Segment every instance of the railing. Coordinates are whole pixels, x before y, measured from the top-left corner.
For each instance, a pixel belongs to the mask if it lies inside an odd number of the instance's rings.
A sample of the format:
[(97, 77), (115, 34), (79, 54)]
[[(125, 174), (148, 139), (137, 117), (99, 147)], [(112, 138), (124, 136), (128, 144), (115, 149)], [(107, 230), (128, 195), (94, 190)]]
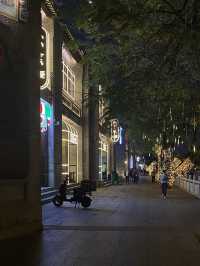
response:
[(182, 189), (199, 198), (200, 198), (200, 181), (192, 179), (180, 177), (177, 177), (175, 182), (177, 186), (178, 186)]
[(62, 94), (63, 98), (63, 104), (67, 107), (74, 113), (78, 116), (81, 117), (81, 107), (77, 104), (72, 101), (68, 96), (66, 92), (63, 90)]

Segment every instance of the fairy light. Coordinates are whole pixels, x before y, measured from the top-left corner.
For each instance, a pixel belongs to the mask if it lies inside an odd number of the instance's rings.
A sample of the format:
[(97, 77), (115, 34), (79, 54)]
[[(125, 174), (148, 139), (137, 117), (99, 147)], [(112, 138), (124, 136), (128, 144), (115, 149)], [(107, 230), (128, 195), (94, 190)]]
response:
[(196, 153), (196, 147), (197, 146), (193, 145), (193, 152)]

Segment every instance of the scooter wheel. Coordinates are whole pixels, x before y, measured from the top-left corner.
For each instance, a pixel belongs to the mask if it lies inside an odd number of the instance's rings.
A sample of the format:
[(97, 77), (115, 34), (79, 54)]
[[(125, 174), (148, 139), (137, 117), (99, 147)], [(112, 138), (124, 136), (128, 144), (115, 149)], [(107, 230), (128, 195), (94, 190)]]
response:
[(56, 195), (52, 200), (53, 204), (57, 207), (60, 207), (63, 203), (63, 201), (59, 195)]
[(89, 206), (91, 205), (91, 201), (92, 201), (90, 197), (86, 196), (82, 199), (81, 204), (84, 208), (90, 207)]

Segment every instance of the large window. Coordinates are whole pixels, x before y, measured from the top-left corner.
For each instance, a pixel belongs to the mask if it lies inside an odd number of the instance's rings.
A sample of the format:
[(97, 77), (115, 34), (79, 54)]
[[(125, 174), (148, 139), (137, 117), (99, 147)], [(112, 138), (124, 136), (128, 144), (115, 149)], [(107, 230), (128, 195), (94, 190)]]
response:
[(73, 183), (77, 183), (78, 181), (77, 175), (78, 169), (78, 134), (74, 127), (63, 121), (62, 126), (62, 173), (63, 177), (67, 177), (68, 179), (68, 184)]
[(108, 174), (108, 145), (104, 140), (100, 139), (99, 142), (99, 180), (104, 181), (102, 180), (107, 180)]
[(54, 173), (53, 169), (54, 163), (54, 135), (53, 114), (53, 110), (51, 105), (47, 102), (41, 98), (40, 99), (40, 120), (41, 140), (41, 186), (44, 187), (50, 186), (54, 186)]
[(63, 93), (65, 93), (74, 99), (75, 97), (75, 75), (71, 68), (63, 61)]

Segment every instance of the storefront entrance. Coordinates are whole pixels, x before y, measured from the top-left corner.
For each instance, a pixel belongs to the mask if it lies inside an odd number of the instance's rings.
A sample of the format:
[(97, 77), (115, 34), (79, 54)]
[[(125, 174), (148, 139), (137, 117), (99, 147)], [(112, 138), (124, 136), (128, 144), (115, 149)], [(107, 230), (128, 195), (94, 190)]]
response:
[(54, 139), (53, 118), (53, 111), (51, 106), (49, 103), (42, 99), (40, 99), (40, 120), (41, 140), (41, 187), (45, 187), (54, 186)]
[(76, 183), (79, 181), (77, 180), (78, 172), (78, 134), (75, 128), (67, 123), (68, 122), (63, 121), (62, 124), (62, 174), (63, 176), (68, 178), (68, 184)]
[(108, 144), (103, 136), (100, 136), (99, 143), (99, 180), (102, 181), (106, 181), (108, 176)]

